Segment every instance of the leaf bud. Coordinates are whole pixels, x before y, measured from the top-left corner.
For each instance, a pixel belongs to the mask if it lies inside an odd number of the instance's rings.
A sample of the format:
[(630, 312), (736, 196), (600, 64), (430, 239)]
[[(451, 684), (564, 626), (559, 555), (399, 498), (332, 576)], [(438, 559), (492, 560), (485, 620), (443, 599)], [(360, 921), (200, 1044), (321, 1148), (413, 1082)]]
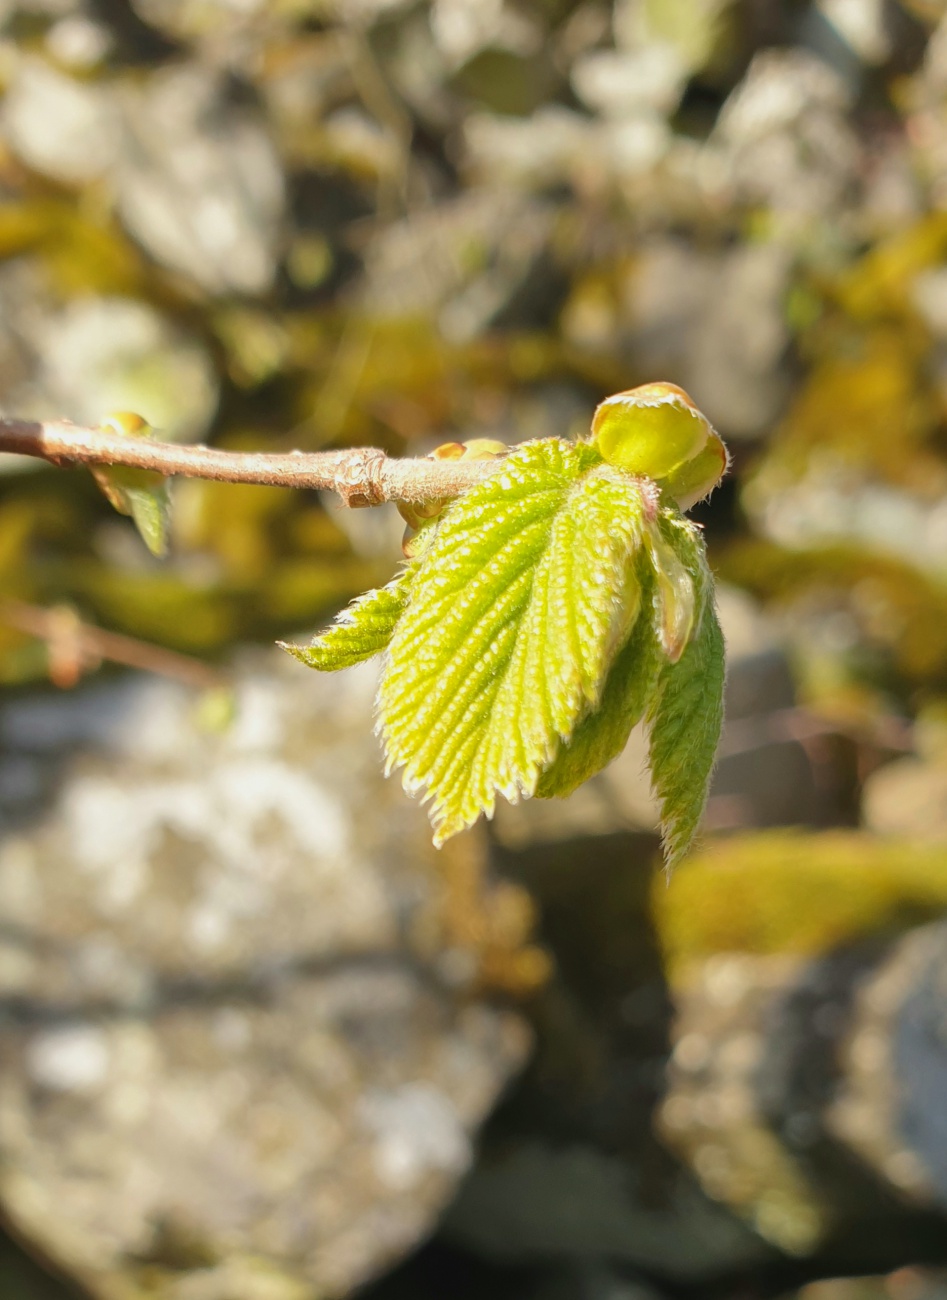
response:
[(101, 423), (102, 428), (121, 436), (137, 438), (149, 436), (154, 432), (146, 419), (137, 413), (124, 411), (110, 413)]
[(709, 493), (726, 471), (728, 458), (725, 446), (706, 418), (682, 388), (670, 383), (660, 382), (643, 385), (607, 398), (597, 407), (592, 424), (592, 438), (606, 462), (628, 473), (645, 476), (659, 482), (684, 511)]
[[(402, 543), (403, 554), (408, 560), (419, 554), (420, 546), (417, 540), (418, 531), (423, 524), (437, 517), (452, 498), (445, 497), (422, 503), (397, 502), (397, 509), (407, 524)], [(488, 438), (475, 438), (462, 443), (452, 442), (441, 444), (428, 454), (428, 459), (455, 461), (481, 461), (507, 454), (509, 449), (505, 443)]]

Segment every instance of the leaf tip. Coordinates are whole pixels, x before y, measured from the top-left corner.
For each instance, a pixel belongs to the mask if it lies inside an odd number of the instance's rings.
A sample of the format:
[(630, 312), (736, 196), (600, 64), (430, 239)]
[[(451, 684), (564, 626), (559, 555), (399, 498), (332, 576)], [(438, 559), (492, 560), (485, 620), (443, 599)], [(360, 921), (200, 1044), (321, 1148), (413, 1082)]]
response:
[(310, 661), (309, 647), (305, 647), (294, 643), (290, 643), (278, 640), (275, 644), (281, 649), (296, 659), (308, 665)]

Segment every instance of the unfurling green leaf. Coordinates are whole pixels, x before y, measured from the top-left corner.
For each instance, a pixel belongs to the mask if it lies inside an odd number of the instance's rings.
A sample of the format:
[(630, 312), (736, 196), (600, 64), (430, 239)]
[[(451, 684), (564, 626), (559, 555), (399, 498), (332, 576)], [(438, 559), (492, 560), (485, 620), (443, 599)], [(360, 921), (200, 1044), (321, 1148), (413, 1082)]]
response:
[(663, 650), (671, 664), (678, 662), (691, 636), (695, 617), (695, 598), (694, 583), (691, 573), (662, 535), (660, 524), (656, 520), (649, 525), (646, 534), (646, 541), (655, 577), (654, 600), (657, 633)]
[(388, 753), (389, 769), (403, 766), (406, 789), (428, 789), (437, 843), (494, 810), (497, 792), (513, 802), (534, 793), (537, 781), (586, 711), (598, 706), (608, 668), (627, 635), (638, 601), (629, 602), (629, 574), (640, 545), (645, 503), (639, 483), (604, 464), (592, 448), (552, 439), (523, 445), (492, 475), (447, 510), (414, 580), (409, 605), (395, 632), (379, 692), (379, 723)]
[[(652, 618), (645, 616), (637, 619), (630, 637), (617, 656), (608, 674), (598, 709), (587, 714), (578, 725), (570, 740), (562, 746), (555, 760), (541, 775), (536, 791), (538, 798), (565, 797), (618, 756), (626, 745), (632, 729), (642, 718), (652, 698), (663, 658)], [(652, 602), (653, 579), (641, 565), (642, 605), (646, 610)]]
[(718, 484), (729, 466), (729, 456), (723, 442), (715, 432), (711, 430), (704, 448), (695, 456), (681, 465), (663, 481), (662, 485), (682, 511), (686, 511), (709, 495)]
[[(94, 466), (92, 472), (102, 492), (117, 511), (132, 518), (139, 532), (152, 554), (161, 557), (167, 553), (170, 516), (170, 500), (168, 480), (161, 475), (147, 470), (113, 465)], [(130, 412), (119, 412), (111, 415), (102, 422), (102, 427), (114, 433), (137, 438), (154, 438), (155, 432), (142, 417)]]
[(653, 787), (659, 799), (666, 861), (669, 870), (684, 856), (694, 837), (704, 808), (722, 723), (722, 705), (725, 671), (724, 642), (714, 606), (712, 581), (699, 530), (687, 520), (663, 510), (660, 522), (663, 536), (686, 570), (696, 578), (696, 612), (693, 632), (678, 662), (670, 660), (663, 665), (648, 713), (650, 728), (650, 763)]
[(721, 724), (724, 669), (723, 646), (701, 532), (677, 508), (708, 493), (727, 465), (723, 444), (687, 397), (671, 385), (649, 385), (601, 405), (590, 442), (536, 441), (515, 448), (490, 476), (451, 503), (439, 501), (411, 515), (410, 564), (389, 586), (360, 597), (310, 647), (284, 647), (307, 664), (325, 670), (346, 667), (387, 649), (378, 698), (378, 720), (390, 771), (401, 767), (408, 792), (426, 791), (438, 844), (494, 810), (498, 793), (509, 800), (565, 796), (618, 755), (639, 720), (650, 726), (650, 760), (669, 866), (687, 851), (703, 810)]
[(308, 646), (279, 642), (280, 646), (308, 666), (324, 671), (331, 671), (348, 667), (364, 661), (387, 649), (398, 621), (406, 607), (415, 569), (410, 566), (386, 586), (363, 594), (342, 611), (333, 625)]

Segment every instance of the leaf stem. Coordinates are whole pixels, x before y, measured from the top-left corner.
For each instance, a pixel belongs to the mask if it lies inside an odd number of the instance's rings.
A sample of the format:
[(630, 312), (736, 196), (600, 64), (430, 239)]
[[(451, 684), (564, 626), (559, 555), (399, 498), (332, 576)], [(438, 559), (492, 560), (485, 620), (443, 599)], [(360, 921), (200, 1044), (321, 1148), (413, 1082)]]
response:
[(460, 494), (495, 471), (498, 461), (441, 461), (424, 458), (391, 459), (380, 449), (368, 447), (311, 453), (266, 453), (230, 451), (198, 445), (181, 445), (123, 436), (100, 429), (78, 426), (66, 421), (41, 422), (0, 418), (0, 451), (36, 457), (57, 465), (118, 465), (151, 470), (167, 477), (179, 476), (231, 482), (335, 491), (349, 507), (373, 506), (389, 501), (424, 502)]

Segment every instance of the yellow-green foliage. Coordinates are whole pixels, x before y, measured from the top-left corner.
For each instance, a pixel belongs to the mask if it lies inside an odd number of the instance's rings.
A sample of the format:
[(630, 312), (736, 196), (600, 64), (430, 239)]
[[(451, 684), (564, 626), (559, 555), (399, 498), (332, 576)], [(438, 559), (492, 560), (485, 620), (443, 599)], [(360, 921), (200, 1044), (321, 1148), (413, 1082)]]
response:
[[(633, 724), (646, 714), (650, 729), (652, 778), (659, 800), (669, 867), (688, 849), (702, 814), (721, 725), (724, 655), (702, 536), (645, 470), (655, 464), (667, 478), (660, 431), (649, 418), (639, 427), (634, 394), (626, 394), (604, 445), (551, 438), (524, 443), (501, 461), (496, 472), (422, 523), (424, 540), (407, 569), (388, 587), (359, 598), (310, 647), (284, 647), (311, 667), (330, 672), (385, 651), (377, 714), (390, 770), (401, 769), (406, 790), (426, 793), (438, 844), (494, 810), (498, 793), (513, 803), (522, 798), (563, 796), (619, 753)], [(672, 469), (701, 454), (711, 431), (701, 416), (700, 440), (676, 454)], [(679, 413), (667, 407), (658, 412), (673, 427)], [(717, 478), (726, 461), (715, 456)], [(632, 457), (636, 474), (621, 468)]]
[(309, 646), (303, 647), (282, 642), (277, 643), (308, 666), (326, 671), (351, 666), (371, 658), (387, 648), (399, 619), (405, 610), (414, 573), (410, 566), (383, 588), (370, 590), (359, 597), (339, 615), (335, 623)]
[(722, 952), (813, 955), (875, 932), (902, 928), (937, 916), (947, 909), (947, 847), (897, 841), (885, 841), (856, 831), (813, 833), (778, 831), (742, 835), (719, 841), (682, 864), (668, 886), (659, 878), (653, 896), (656, 923), (671, 976), (680, 975), (691, 962)]

